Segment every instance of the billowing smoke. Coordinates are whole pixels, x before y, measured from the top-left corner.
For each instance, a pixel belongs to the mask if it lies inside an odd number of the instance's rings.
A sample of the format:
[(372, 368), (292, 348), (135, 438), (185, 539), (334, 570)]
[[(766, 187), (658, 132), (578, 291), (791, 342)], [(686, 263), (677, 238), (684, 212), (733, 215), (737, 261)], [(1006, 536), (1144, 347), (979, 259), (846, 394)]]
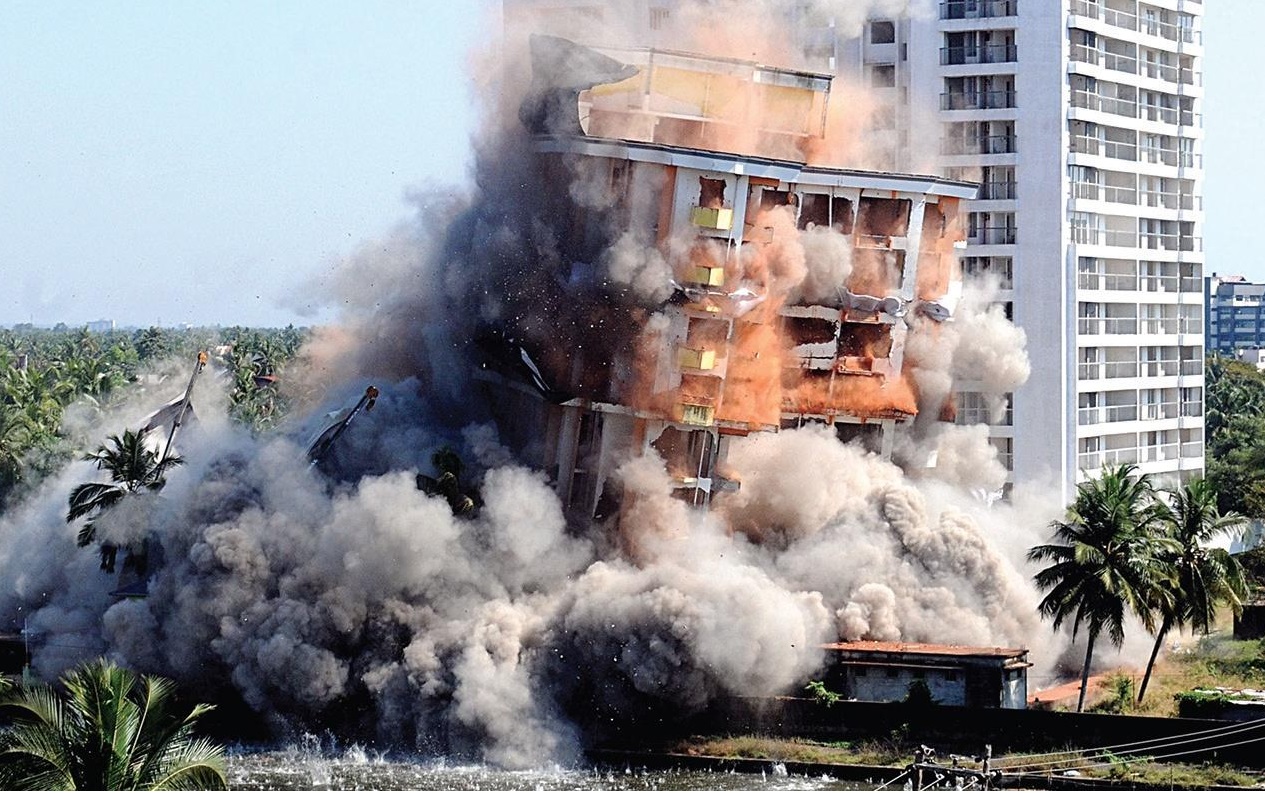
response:
[[(599, 277), (567, 260), (553, 231), (558, 214), (582, 205), (595, 228), (616, 228), (614, 213), (657, 212), (633, 184), (622, 205), (590, 173), (546, 169), (532, 154), (516, 115), (526, 73), (511, 46), (506, 73), (479, 137), (475, 186), (468, 195), (417, 193), (415, 221), (362, 248), (317, 288), (346, 311), (339, 326), (319, 330), (289, 383), (308, 403), (307, 413), (284, 432), (256, 439), (227, 422), (218, 384), (200, 383), (200, 422), (177, 439), (187, 465), (173, 470), (161, 495), (131, 501), (102, 520), (102, 532), (119, 543), (150, 539), (152, 572), (147, 599), (112, 598), (115, 583), (63, 519), (68, 491), (96, 474), (87, 463), (74, 463), (0, 520), (0, 617), (35, 632), (35, 672), (49, 678), (83, 658), (104, 654), (138, 670), (172, 676), (191, 697), (243, 702), (278, 730), (337, 724), (389, 743), (520, 766), (566, 757), (617, 714), (689, 713), (722, 696), (792, 692), (822, 670), (824, 642), (860, 638), (1030, 646), (1040, 639), (1031, 587), (1013, 563), (1052, 515), (1037, 508), (986, 507), (971, 491), (995, 492), (1005, 476), (981, 428), (922, 423), (890, 463), (820, 426), (736, 440), (727, 461), (742, 487), (705, 513), (674, 499), (664, 461), (654, 453), (625, 460), (607, 484), (623, 491), (621, 507), (588, 524), (569, 516), (544, 473), (523, 465), (524, 450), (497, 430), (481, 371), (487, 337), (533, 342), (544, 375), (567, 368), (573, 350), (606, 361), (664, 325), (650, 310), (667, 296), (679, 245), (610, 232), (589, 252)], [(909, 349), (923, 415), (949, 400), (951, 380), (967, 375), (993, 396), (1011, 392), (1027, 376), (1021, 336), (985, 301), (967, 301), (923, 349)], [(774, 303), (823, 298), (852, 271), (844, 239), (831, 228), (796, 230), (788, 215), (773, 209), (765, 220), (776, 241), (742, 262), (743, 277)], [(446, 446), (466, 462), (461, 485), (480, 494), (479, 509), (458, 517), (446, 497), (419, 489), (417, 474), (435, 475), (430, 456)], [(319, 467), (308, 462), (303, 441), (326, 424), (325, 413), (353, 403), (371, 382), (382, 392)], [(169, 394), (155, 394), (102, 426), (130, 426)], [(821, 3), (852, 25), (860, 3)]]

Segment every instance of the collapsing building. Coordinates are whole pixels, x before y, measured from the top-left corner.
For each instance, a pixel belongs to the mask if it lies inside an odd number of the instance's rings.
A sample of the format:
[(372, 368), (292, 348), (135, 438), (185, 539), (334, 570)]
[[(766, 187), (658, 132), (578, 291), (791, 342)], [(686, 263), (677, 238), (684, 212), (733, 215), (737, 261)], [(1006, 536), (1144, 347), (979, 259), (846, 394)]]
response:
[(611, 514), (620, 500), (609, 480), (618, 461), (654, 449), (666, 462), (681, 498), (697, 506), (738, 485), (725, 477), (729, 439), (815, 421), (831, 424), (843, 439), (860, 438), (879, 454), (890, 455), (895, 432), (919, 413), (919, 397), (904, 354), (912, 333), (934, 333), (952, 314), (961, 290), (955, 248), (963, 238), (958, 202), (976, 195), (974, 185), (932, 177), (810, 166), (808, 154), (823, 148), (831, 77), (746, 62), (648, 50), (601, 52), (540, 35), (532, 39), (533, 82), (520, 116), (533, 134), (534, 155), (545, 184), (571, 186), (541, 195), (562, 255), (553, 276), (577, 302), (605, 294), (601, 317), (565, 349), (544, 329), (508, 322), (483, 334), (483, 382), (496, 390), (501, 435), (554, 477), (562, 501), (576, 514), (601, 519)]

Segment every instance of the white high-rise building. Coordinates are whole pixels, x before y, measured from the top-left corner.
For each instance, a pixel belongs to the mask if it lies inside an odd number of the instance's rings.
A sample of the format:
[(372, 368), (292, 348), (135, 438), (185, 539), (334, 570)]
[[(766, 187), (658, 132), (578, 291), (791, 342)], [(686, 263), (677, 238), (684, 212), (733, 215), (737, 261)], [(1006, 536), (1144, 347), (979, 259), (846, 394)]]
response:
[[(803, 51), (799, 67), (834, 73), (867, 86), (880, 101), (870, 132), (883, 154), (867, 166), (918, 172), (932, 170), (982, 183), (980, 198), (967, 206), (968, 244), (961, 262), (968, 277), (997, 277), (1009, 316), (1026, 331), (1033, 374), (1003, 416), (990, 416), (968, 384), (959, 394), (958, 421), (993, 420), (992, 437), (1015, 482), (1055, 483), (1070, 497), (1077, 482), (1110, 464), (1130, 461), (1167, 487), (1201, 474), (1203, 469), (1202, 0), (914, 0), (914, 12), (901, 19), (870, 19), (859, 35), (804, 3), (788, 4), (784, 19)], [(551, 30), (567, 36), (569, 26), (598, 19), (644, 35), (644, 46), (672, 46), (678, 0), (506, 0), (507, 11), (543, 10), (558, 24)]]

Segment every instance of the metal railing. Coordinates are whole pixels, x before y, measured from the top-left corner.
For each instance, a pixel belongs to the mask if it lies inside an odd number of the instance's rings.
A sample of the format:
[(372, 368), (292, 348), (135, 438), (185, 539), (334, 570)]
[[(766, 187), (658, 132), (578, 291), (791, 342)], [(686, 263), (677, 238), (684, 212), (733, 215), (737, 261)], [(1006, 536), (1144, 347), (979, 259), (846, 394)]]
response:
[(1167, 377), (1179, 375), (1179, 361), (1170, 359), (1168, 360), (1157, 360), (1141, 361), (1139, 368), (1140, 376), (1145, 377)]
[(1137, 448), (1126, 448), (1122, 449), (1106, 450), (1102, 452), (1102, 457), (1104, 465), (1111, 465), (1135, 463), (1138, 462), (1138, 452)]
[(1017, 230), (1013, 227), (993, 227), (979, 227), (970, 231), (968, 235), (968, 243), (982, 245), (992, 245), (1015, 244), (1017, 237)]
[(997, 90), (995, 91), (967, 92), (945, 92), (941, 94), (941, 110), (973, 110), (1015, 108), (1016, 92), (1012, 90)]
[(1137, 241), (1138, 247), (1155, 250), (1182, 251), (1202, 251), (1202, 241), (1201, 237), (1185, 236), (1173, 233), (1160, 233), (1142, 232)]
[(1016, 198), (1016, 182), (1012, 181), (992, 181), (981, 183), (978, 198), (984, 200), (999, 200), (1012, 199)]
[(1109, 274), (1090, 272), (1081, 272), (1078, 276), (1078, 288), (1092, 290), (1119, 291), (1137, 291), (1138, 280), (1136, 275), (1124, 274)]
[(1139, 277), (1139, 291), (1152, 292), (1157, 292), (1176, 293), (1179, 289), (1180, 284), (1178, 276), (1152, 275), (1144, 275)]
[(991, 136), (954, 136), (944, 138), (942, 142), (941, 153), (946, 155), (969, 154), (1007, 154), (1016, 152), (1015, 135), (995, 135)]
[(1138, 321), (1133, 318), (1096, 318), (1083, 317), (1078, 319), (1078, 332), (1083, 335), (1135, 335), (1138, 331)]
[(1147, 403), (1140, 406), (1140, 420), (1147, 421), (1154, 421), (1177, 418), (1179, 413), (1179, 407), (1177, 402), (1164, 402), (1160, 403)]
[(1073, 107), (1129, 117), (1137, 117), (1138, 111), (1138, 105), (1136, 101), (1101, 96), (1095, 92), (1077, 89), (1071, 92), (1071, 103)]
[(1140, 448), (1142, 462), (1152, 462), (1172, 460), (1177, 459), (1179, 452), (1178, 444), (1174, 443), (1169, 443), (1156, 446), (1144, 446)]
[(1012, 62), (1017, 61), (1017, 46), (1013, 44), (985, 44), (981, 45), (966, 45), (940, 48), (940, 65), (963, 65), (990, 64)]
[(940, 4), (940, 19), (944, 20), (989, 18), (1013, 16), (1017, 15), (1017, 8), (1018, 0), (943, 0)]
[(1106, 140), (1080, 135), (1072, 135), (1071, 140), (1071, 150), (1074, 152), (1130, 161), (1136, 161), (1138, 157), (1138, 148), (1136, 144), (1129, 144)]
[(1203, 365), (1204, 363), (1202, 359), (1184, 359), (1180, 361), (1180, 374), (1186, 376), (1203, 374)]

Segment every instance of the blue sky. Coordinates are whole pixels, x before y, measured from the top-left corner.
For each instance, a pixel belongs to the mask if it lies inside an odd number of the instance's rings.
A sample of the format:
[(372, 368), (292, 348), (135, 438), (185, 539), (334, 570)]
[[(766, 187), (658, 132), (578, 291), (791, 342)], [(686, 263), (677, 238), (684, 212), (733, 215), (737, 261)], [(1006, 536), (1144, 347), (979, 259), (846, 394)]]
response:
[[(474, 109), (466, 64), (472, 47), (496, 34), (489, 1), (445, 3), (422, 0), (219, 2), (84, 2), (5, 0), (0, 6), (0, 326), (21, 322), (78, 324), (105, 317), (124, 325), (172, 324), (277, 325), (328, 320), (329, 312), (305, 316), (279, 304), (296, 294), (294, 286), (408, 216), (407, 191), (428, 185), (465, 182)], [(1205, 189), (1207, 270), (1265, 279), (1265, 261), (1254, 255), (1259, 216), (1255, 191), (1265, 179), (1261, 139), (1265, 122), (1257, 30), (1265, 30), (1265, 1), (1209, 0), (1205, 28)]]

